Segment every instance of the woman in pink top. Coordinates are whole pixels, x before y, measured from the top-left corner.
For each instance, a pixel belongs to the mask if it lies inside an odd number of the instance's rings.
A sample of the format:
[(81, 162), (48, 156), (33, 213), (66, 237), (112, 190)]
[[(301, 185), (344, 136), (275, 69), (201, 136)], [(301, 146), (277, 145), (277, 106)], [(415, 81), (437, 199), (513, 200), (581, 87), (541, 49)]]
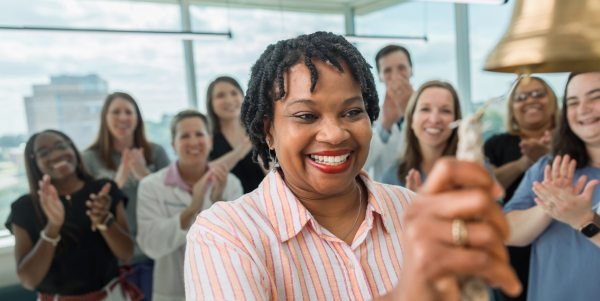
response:
[[(242, 107), (242, 120), (253, 143), (255, 160), (259, 155), (265, 165), (271, 163), (274, 167), (257, 189), (232, 202), (216, 204), (199, 215), (188, 233), (184, 271), (187, 300), (368, 300), (389, 294), (397, 286), (393, 296), (403, 300), (437, 300), (457, 290), (456, 278), (462, 274), (479, 276), (510, 293), (518, 293), (519, 285), (509, 265), (503, 241), (507, 236), (507, 226), (500, 209), (492, 200), (502, 192), (483, 168), (472, 163), (444, 160), (433, 170), (421, 197), (403, 188), (373, 182), (361, 169), (368, 154), (372, 130), (370, 125), (379, 113), (378, 100), (370, 68), (356, 48), (340, 36), (323, 31), (276, 43), (268, 47), (253, 67), (248, 91)], [(466, 219), (467, 232), (452, 236), (453, 219)], [(449, 191), (469, 183), (469, 189)]]

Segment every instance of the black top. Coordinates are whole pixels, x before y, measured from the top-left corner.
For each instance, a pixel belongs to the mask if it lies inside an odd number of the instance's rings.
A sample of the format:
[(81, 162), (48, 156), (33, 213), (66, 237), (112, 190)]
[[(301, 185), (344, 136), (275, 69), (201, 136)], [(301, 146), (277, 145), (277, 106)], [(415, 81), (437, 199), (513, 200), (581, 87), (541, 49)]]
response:
[[(521, 139), (519, 136), (506, 133), (491, 136), (484, 144), (484, 152), (490, 163), (497, 167), (516, 160), (522, 156), (519, 146)], [(515, 268), (517, 274), (523, 286), (523, 291), (521, 295), (515, 298), (502, 293), (503, 300), (507, 301), (512, 300), (524, 301), (527, 300), (527, 292), (530, 258), (530, 246), (525, 247), (508, 247), (511, 265)], [(503, 204), (505, 205), (509, 202), (524, 176), (523, 172), (506, 190)]]
[[(490, 163), (495, 166), (499, 167), (505, 164), (519, 159), (522, 155), (519, 146), (521, 139), (519, 136), (506, 133), (498, 134), (491, 137), (484, 143), (484, 152)], [(509, 202), (517, 188), (525, 173), (523, 173), (505, 190), (504, 205)]]
[[(93, 180), (86, 183), (82, 189), (72, 194), (70, 202), (63, 196), (59, 196), (65, 208), (65, 221), (60, 231), (61, 239), (58, 245), (48, 273), (35, 289), (39, 292), (50, 294), (77, 295), (99, 290), (118, 275), (118, 260), (111, 251), (99, 231), (92, 232), (90, 219), (86, 214), (87, 208), (85, 204), (91, 193), (98, 193), (106, 182), (111, 182), (111, 189), (109, 193), (112, 199), (110, 210), (115, 215), (118, 202), (126, 202), (126, 199), (115, 183), (109, 180)], [(5, 225), (12, 233), (12, 223), (18, 226), (26, 230), (34, 246), (40, 237), (40, 232), (45, 226), (37, 220), (32, 197), (28, 194), (22, 196), (11, 204), (11, 211)]]
[[(249, 152), (243, 159), (239, 161), (231, 171), (242, 183), (244, 193), (248, 193), (256, 189), (265, 176), (260, 166), (252, 160), (252, 152)], [(212, 160), (216, 159), (229, 152), (233, 149), (222, 133), (215, 133), (213, 139), (213, 148), (210, 154), (210, 159)]]

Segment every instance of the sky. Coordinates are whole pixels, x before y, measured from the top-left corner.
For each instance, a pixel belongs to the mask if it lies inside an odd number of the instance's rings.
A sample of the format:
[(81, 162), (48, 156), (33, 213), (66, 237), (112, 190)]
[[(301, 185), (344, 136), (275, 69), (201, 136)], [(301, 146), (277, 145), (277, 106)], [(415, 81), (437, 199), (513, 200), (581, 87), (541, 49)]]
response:
[[(89, 34), (63, 35), (0, 31), (0, 121), (0, 135), (27, 133), (23, 97), (32, 95), (32, 85), (48, 83), (51, 75), (82, 75), (94, 73), (108, 81), (110, 91), (122, 90), (130, 93), (139, 101), (146, 120), (157, 120), (165, 113), (172, 113), (188, 107), (182, 44), (179, 40), (142, 37), (101, 36)], [(235, 76), (246, 87), (251, 66), (266, 46), (280, 39), (321, 30), (343, 33), (344, 19), (339, 15), (319, 15), (299, 13), (195, 6), (191, 10), (193, 30), (202, 31), (232, 31), (234, 39), (226, 41), (194, 41), (194, 49), (199, 109), (204, 110), (205, 90), (211, 79), (223, 74)], [(0, 0), (0, 26), (46, 26), (160, 30), (180, 30), (179, 8), (174, 5), (120, 1), (80, 0), (24, 0), (20, 1)], [(382, 11), (356, 17), (356, 31), (360, 34), (427, 36), (428, 42), (404, 42), (413, 55), (414, 67), (413, 85), (417, 86), (429, 79), (444, 79), (456, 85), (456, 62), (453, 3), (402, 3)], [(472, 90), (473, 100), (477, 102), (505, 93), (515, 76), (480, 71), (485, 57), (499, 39), (510, 20), (511, 4), (501, 6), (487, 5), (469, 5)], [(385, 44), (374, 42), (357, 44), (358, 48), (373, 66), (375, 53)], [(559, 95), (565, 80), (565, 74), (546, 76)], [(377, 81), (379, 92), (383, 92), (383, 85)]]

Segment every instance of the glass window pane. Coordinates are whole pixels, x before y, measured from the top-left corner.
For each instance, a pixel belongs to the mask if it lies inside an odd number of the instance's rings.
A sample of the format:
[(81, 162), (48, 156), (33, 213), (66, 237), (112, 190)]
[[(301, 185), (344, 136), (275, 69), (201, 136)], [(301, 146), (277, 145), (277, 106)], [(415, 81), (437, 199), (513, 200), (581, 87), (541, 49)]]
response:
[[(396, 43), (405, 46), (410, 51), (413, 64), (413, 76), (411, 81), (415, 90), (424, 82), (433, 79), (439, 79), (451, 82), (457, 89), (456, 66), (454, 10), (452, 4), (446, 3), (404, 3), (376, 12), (362, 16), (356, 16), (356, 34), (381, 35), (416, 36), (427, 36), (428, 41), (400, 41)], [(379, 81), (376, 68), (375, 56), (378, 50), (389, 44), (389, 42), (381, 43), (375, 41), (370, 43), (359, 43), (358, 47), (367, 60), (373, 67), (373, 71), (380, 95), (385, 94), (385, 85)]]
[[(114, 91), (124, 91), (133, 95), (141, 107), (150, 138), (170, 149), (169, 132), (162, 114), (171, 114), (188, 106), (186, 91), (182, 43), (177, 40), (149, 37), (84, 34), (61, 34), (33, 32), (2, 32), (0, 47), (0, 110), (0, 203), (0, 229), (3, 229), (10, 205), (18, 196), (28, 192), (26, 176), (23, 165), (23, 144), (31, 133), (48, 128), (62, 129), (75, 140), (80, 150), (85, 149), (95, 137), (99, 123), (100, 108), (107, 93)], [(37, 2), (33, 5), (27, 1), (3, 1), (0, 5), (0, 19), (5, 26), (95, 27), (100, 28), (174, 30), (179, 30), (179, 8), (175, 5), (111, 1), (86, 1), (50, 0)]]
[(344, 26), (343, 16), (339, 15), (297, 13), (257, 9), (230, 9), (219, 7), (192, 6), (191, 10), (193, 29), (199, 31), (226, 31), (230, 28), (234, 37), (227, 41), (197, 41), (194, 44), (196, 73), (198, 83), (199, 109), (205, 112), (206, 90), (209, 82), (221, 75), (227, 75), (232, 76), (238, 80), (245, 90), (249, 77), (251, 67), (268, 45), (282, 39), (294, 37), (298, 35), (318, 31), (330, 31), (342, 34)]

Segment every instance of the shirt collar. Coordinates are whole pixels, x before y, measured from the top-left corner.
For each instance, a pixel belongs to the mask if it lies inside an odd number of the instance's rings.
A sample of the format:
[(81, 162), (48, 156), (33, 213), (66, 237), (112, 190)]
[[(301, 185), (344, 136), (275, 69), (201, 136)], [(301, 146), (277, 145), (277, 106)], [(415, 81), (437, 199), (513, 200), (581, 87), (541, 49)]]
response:
[[(276, 171), (268, 174), (260, 185), (258, 191), (261, 195), (261, 199), (265, 202), (265, 210), (269, 220), (275, 230), (278, 234), (281, 242), (285, 242), (294, 237), (303, 229), (310, 220), (313, 220), (313, 216), (295, 196), (287, 186), (281, 176), (280, 171)], [(379, 215), (386, 231), (390, 231), (393, 222), (388, 213), (386, 203), (375, 184), (365, 171), (361, 171), (360, 176), (369, 192), (368, 195), (369, 211), (374, 218), (375, 214)], [(312, 222), (316, 223), (316, 219)]]
[(385, 231), (388, 232), (393, 228), (393, 221), (387, 206), (386, 195), (380, 190), (385, 189), (385, 185), (380, 184), (373, 181), (369, 176), (367, 172), (363, 170), (360, 174), (359, 174), (369, 193), (368, 196), (368, 201), (369, 207), (372, 211), (372, 213), (379, 215), (384, 227)]
[(179, 188), (187, 192), (191, 193), (192, 189), (182, 178), (177, 166), (177, 161), (175, 161), (168, 166), (165, 177), (164, 182), (165, 186), (171, 186)]

